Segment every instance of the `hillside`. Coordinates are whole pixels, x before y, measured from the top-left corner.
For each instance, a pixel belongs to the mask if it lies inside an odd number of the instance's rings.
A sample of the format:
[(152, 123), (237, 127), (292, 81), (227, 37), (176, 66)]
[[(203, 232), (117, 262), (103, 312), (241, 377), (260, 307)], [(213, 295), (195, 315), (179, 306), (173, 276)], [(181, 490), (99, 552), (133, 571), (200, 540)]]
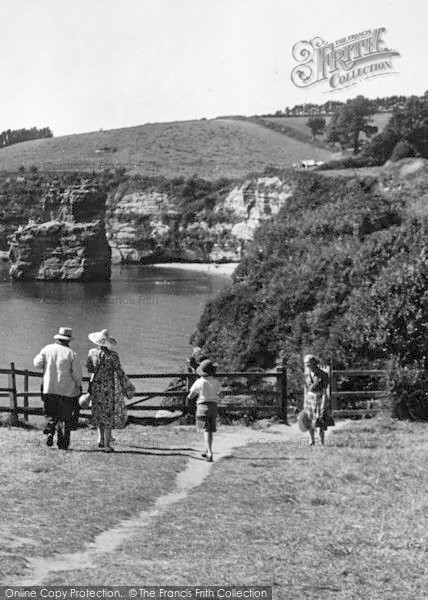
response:
[[(192, 341), (231, 370), (242, 370), (253, 367), (272, 368), (282, 351), (287, 357), (291, 376), (289, 389), (298, 396), (301, 392), (301, 356), (308, 351), (348, 368), (357, 365), (383, 365), (392, 358), (405, 367), (426, 365), (426, 330), (428, 319), (428, 161), (421, 159), (406, 159), (396, 163), (388, 164), (374, 176), (326, 178), (314, 173), (295, 173), (293, 190), (274, 219), (266, 220), (256, 231), (235, 274), (232, 287), (224, 291), (206, 308)], [(290, 190), (289, 174), (281, 176), (283, 189)], [(278, 183), (274, 193), (280, 194), (282, 189)]]
[(197, 175), (209, 180), (225, 177), (242, 177), (252, 171), (262, 171), (269, 163), (283, 167), (302, 160), (310, 159), (328, 161), (333, 153), (297, 140), (249, 121), (222, 119), (204, 120), (149, 124), (127, 128), (28, 141), (0, 149), (0, 171), (17, 172), (21, 165), (27, 169), (34, 165), (40, 170), (71, 171), (102, 171), (107, 168), (123, 167), (131, 174), (138, 173), (144, 175), (172, 177)]

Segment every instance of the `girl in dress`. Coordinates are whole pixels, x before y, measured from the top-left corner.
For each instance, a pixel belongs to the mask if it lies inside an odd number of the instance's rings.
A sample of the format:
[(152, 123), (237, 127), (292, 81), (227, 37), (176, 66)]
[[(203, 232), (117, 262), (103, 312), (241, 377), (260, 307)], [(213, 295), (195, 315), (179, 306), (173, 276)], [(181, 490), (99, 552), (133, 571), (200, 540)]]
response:
[(315, 428), (319, 428), (321, 443), (324, 444), (325, 432), (328, 426), (334, 426), (334, 421), (332, 417), (329, 403), (327, 398), (328, 376), (326, 372), (321, 369), (319, 360), (314, 355), (306, 355), (304, 359), (304, 367), (305, 371), (304, 376), (305, 395), (304, 400), (304, 410), (311, 439), (311, 445), (315, 445)]

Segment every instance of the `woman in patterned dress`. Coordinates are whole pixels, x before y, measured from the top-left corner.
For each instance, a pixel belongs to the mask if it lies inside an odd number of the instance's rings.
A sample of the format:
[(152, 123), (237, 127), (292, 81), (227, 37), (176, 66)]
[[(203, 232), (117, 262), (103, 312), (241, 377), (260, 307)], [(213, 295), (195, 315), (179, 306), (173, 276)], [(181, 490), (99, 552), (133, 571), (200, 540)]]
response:
[(311, 445), (315, 445), (315, 429), (319, 427), (321, 443), (324, 444), (325, 431), (329, 426), (334, 426), (334, 421), (332, 417), (330, 408), (326, 393), (328, 385), (328, 376), (326, 372), (320, 368), (320, 362), (314, 355), (307, 355), (304, 359), (304, 366), (305, 370), (304, 379), (305, 386), (304, 409), (307, 416), (307, 422), (311, 439)]
[(132, 397), (132, 385), (122, 369), (118, 353), (111, 348), (117, 343), (106, 329), (88, 335), (89, 340), (98, 346), (89, 351), (87, 362), (87, 370), (93, 374), (91, 381), (91, 392), (93, 421), (96, 425), (98, 430), (98, 446), (104, 448), (107, 453), (115, 451), (111, 446), (111, 434), (112, 428), (125, 426), (127, 417), (124, 396)]

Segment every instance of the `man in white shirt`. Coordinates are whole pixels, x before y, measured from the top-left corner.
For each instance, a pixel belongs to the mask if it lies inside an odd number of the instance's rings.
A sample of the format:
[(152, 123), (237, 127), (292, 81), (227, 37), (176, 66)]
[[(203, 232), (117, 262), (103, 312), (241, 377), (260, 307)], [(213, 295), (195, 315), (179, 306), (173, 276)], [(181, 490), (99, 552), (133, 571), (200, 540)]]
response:
[(43, 397), (47, 421), (44, 431), (47, 435), (46, 445), (52, 446), (56, 428), (57, 430), (57, 447), (65, 450), (69, 447), (72, 416), (76, 403), (76, 399), (80, 394), (82, 378), (81, 366), (74, 351), (69, 348), (69, 344), (72, 339), (72, 330), (62, 326), (54, 337), (55, 342), (44, 347), (34, 359), (33, 363), (36, 368), (40, 368), (44, 370), (43, 383)]

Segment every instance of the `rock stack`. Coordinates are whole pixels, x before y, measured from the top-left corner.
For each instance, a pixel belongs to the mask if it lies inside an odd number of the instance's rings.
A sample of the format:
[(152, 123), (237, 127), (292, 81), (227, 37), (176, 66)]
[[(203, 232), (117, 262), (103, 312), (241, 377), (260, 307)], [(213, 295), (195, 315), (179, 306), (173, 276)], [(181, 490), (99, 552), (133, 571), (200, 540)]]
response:
[(84, 281), (109, 280), (111, 271), (111, 250), (106, 238), (104, 221), (106, 194), (98, 189), (83, 185), (67, 189), (53, 200), (52, 197), (47, 198), (42, 211), (46, 217), (49, 213), (50, 220), (40, 223), (30, 223), (15, 232), (10, 242), (9, 254), (11, 263), (10, 274), (13, 279), (26, 280), (63, 280)]

